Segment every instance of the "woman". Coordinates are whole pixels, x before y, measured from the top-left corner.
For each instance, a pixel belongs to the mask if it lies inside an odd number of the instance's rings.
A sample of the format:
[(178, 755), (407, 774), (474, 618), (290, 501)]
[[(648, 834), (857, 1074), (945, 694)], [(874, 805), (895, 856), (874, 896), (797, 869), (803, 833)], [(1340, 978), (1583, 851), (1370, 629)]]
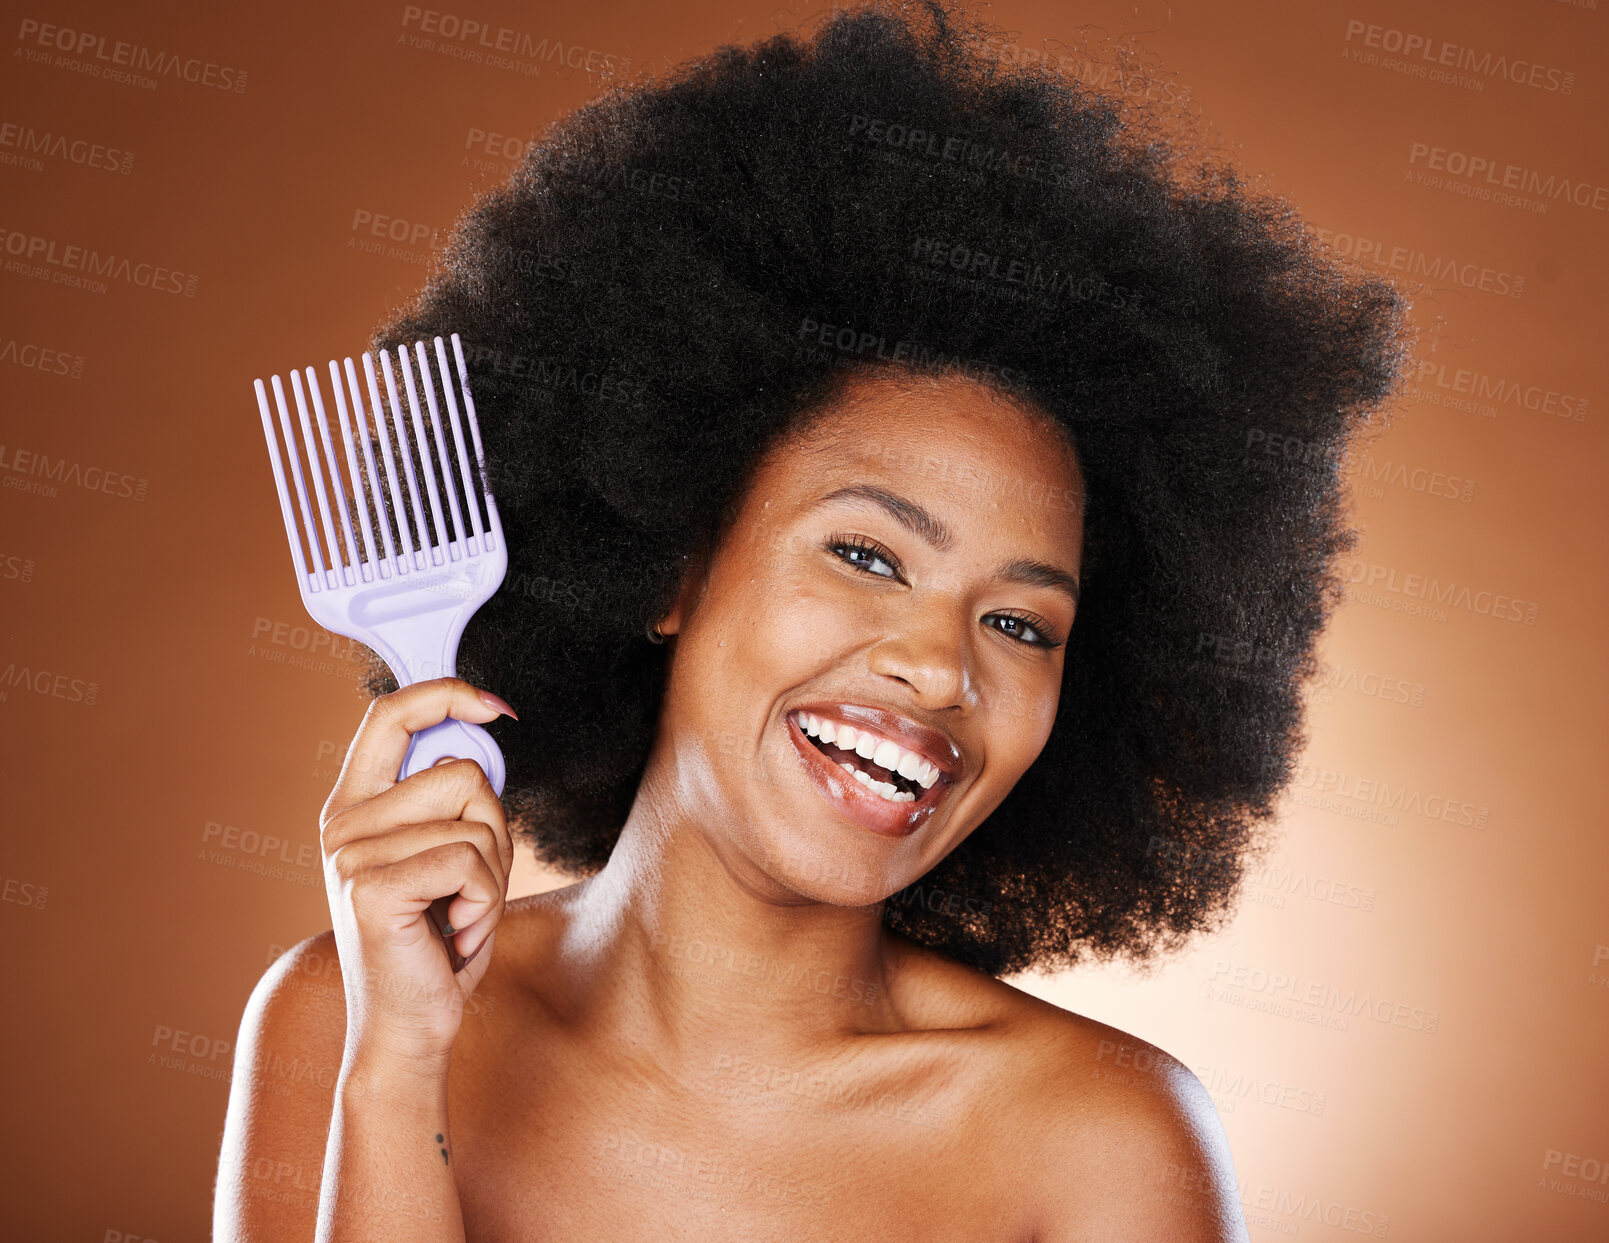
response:
[[(476, 201), (425, 291), (376, 335), (381, 346), (455, 329), (463, 335), (511, 557), (508, 581), (466, 631), (457, 678), (396, 689), (376, 663), (371, 704), (320, 820), (333, 928), (294, 947), (259, 982), (242, 1025), (215, 1208), (215, 1239), (1245, 1239), (1232, 1163), (1212, 1102), (1188, 1069), (1157, 1047), (1007, 986), (997, 976), (1120, 955), (1143, 961), (1221, 919), (1301, 742), (1300, 689), (1335, 591), (1330, 563), (1353, 539), (1343, 524), (1337, 462), (1404, 370), (1403, 307), (1390, 286), (1335, 267), (1290, 212), (1211, 164), (1185, 177), (1163, 132), (1049, 71), (998, 66), (938, 3), (914, 12), (835, 12), (814, 37), (724, 49), (659, 83), (614, 91), (555, 126), (506, 185)], [(450, 716), (485, 723), (514, 712), (483, 685), (510, 696), (524, 716), (494, 726), (510, 774), (501, 804), (475, 764), (456, 760), (394, 783), (410, 734)], [(506, 904), (513, 828), (576, 884)], [(424, 911), (451, 894), (454, 971)]]

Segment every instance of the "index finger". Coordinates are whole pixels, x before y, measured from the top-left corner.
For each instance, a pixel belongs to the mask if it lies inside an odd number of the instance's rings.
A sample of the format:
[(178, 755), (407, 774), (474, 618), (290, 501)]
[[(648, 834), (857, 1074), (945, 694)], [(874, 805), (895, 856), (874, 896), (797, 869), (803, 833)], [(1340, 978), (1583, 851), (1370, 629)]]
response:
[(323, 822), (397, 784), (397, 777), (413, 735), (450, 717), (483, 725), (501, 715), (508, 706), (494, 696), (495, 704), (484, 697), (487, 693), (456, 677), (442, 677), (415, 683), (372, 700), (350, 746), (339, 776), (320, 816)]

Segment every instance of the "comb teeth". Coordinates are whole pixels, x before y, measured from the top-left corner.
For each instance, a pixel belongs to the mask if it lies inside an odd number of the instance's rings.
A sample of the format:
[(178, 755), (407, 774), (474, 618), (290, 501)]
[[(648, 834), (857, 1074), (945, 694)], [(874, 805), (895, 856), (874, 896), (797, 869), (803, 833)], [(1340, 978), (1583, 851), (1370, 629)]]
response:
[[(435, 369), (422, 339), (414, 343), (414, 361), (403, 346), (379, 354), (388, 402), (383, 404), (372, 355), (361, 355), (368, 396), (367, 408), (352, 358), (344, 358), (344, 376), (333, 359), (327, 364), (345, 453), (337, 455), (319, 381), (312, 366), (289, 374), (308, 470), (300, 452), (279, 374), (271, 376), (278, 431), (260, 378), (255, 388), (295, 567), (310, 590), (333, 590), (428, 570), (489, 553), (499, 546), (501, 527), (490, 488), (483, 483), (484, 456), (461, 343), (456, 332), (451, 337), (459, 384), (453, 385), (443, 337), (434, 337)], [(460, 415), (459, 395), (468, 418), (475, 465), (472, 472)], [(449, 453), (441, 412), (445, 403), (454, 450)], [(298, 523), (285, 470), (288, 461), (300, 519)], [(310, 476), (319, 520), (316, 524), (307, 486)], [(376, 463), (373, 440), (380, 440), (380, 469)], [(360, 470), (356, 439), (361, 436), (363, 465)]]

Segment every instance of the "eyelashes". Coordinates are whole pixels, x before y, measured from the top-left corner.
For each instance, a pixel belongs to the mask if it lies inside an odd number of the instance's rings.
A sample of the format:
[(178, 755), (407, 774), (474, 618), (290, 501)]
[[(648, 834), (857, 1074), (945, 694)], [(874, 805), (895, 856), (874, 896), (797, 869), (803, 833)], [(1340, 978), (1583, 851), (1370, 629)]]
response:
[[(884, 545), (863, 535), (842, 533), (828, 536), (822, 545), (824, 549), (859, 572), (901, 583), (905, 582), (898, 558)], [(1054, 650), (1065, 644), (1065, 636), (1059, 635), (1044, 619), (1033, 613), (1019, 610), (1006, 610), (990, 613), (987, 617), (1013, 623), (1013, 629), (994, 628), (1025, 646)], [(870, 567), (881, 563), (890, 572), (882, 573)], [(1031, 639), (1022, 637), (1024, 631), (1035, 636)]]
[(825, 547), (847, 563), (868, 573), (877, 573), (867, 568), (866, 561), (856, 561), (842, 555), (839, 550), (844, 549), (859, 553), (869, 560), (882, 561), (894, 572), (890, 575), (877, 575), (881, 577), (890, 577), (902, 582), (898, 560), (886, 547), (877, 542), (858, 535), (837, 535), (828, 537)]

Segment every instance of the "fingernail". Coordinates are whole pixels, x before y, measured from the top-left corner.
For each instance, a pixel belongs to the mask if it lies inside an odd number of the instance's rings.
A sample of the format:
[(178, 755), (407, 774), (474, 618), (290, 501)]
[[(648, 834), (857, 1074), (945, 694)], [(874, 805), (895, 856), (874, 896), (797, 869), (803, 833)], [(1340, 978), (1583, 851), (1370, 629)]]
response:
[(519, 719), (512, 707), (505, 701), (491, 692), (483, 690), (479, 692), (483, 702), (501, 714), (511, 717), (515, 720)]

